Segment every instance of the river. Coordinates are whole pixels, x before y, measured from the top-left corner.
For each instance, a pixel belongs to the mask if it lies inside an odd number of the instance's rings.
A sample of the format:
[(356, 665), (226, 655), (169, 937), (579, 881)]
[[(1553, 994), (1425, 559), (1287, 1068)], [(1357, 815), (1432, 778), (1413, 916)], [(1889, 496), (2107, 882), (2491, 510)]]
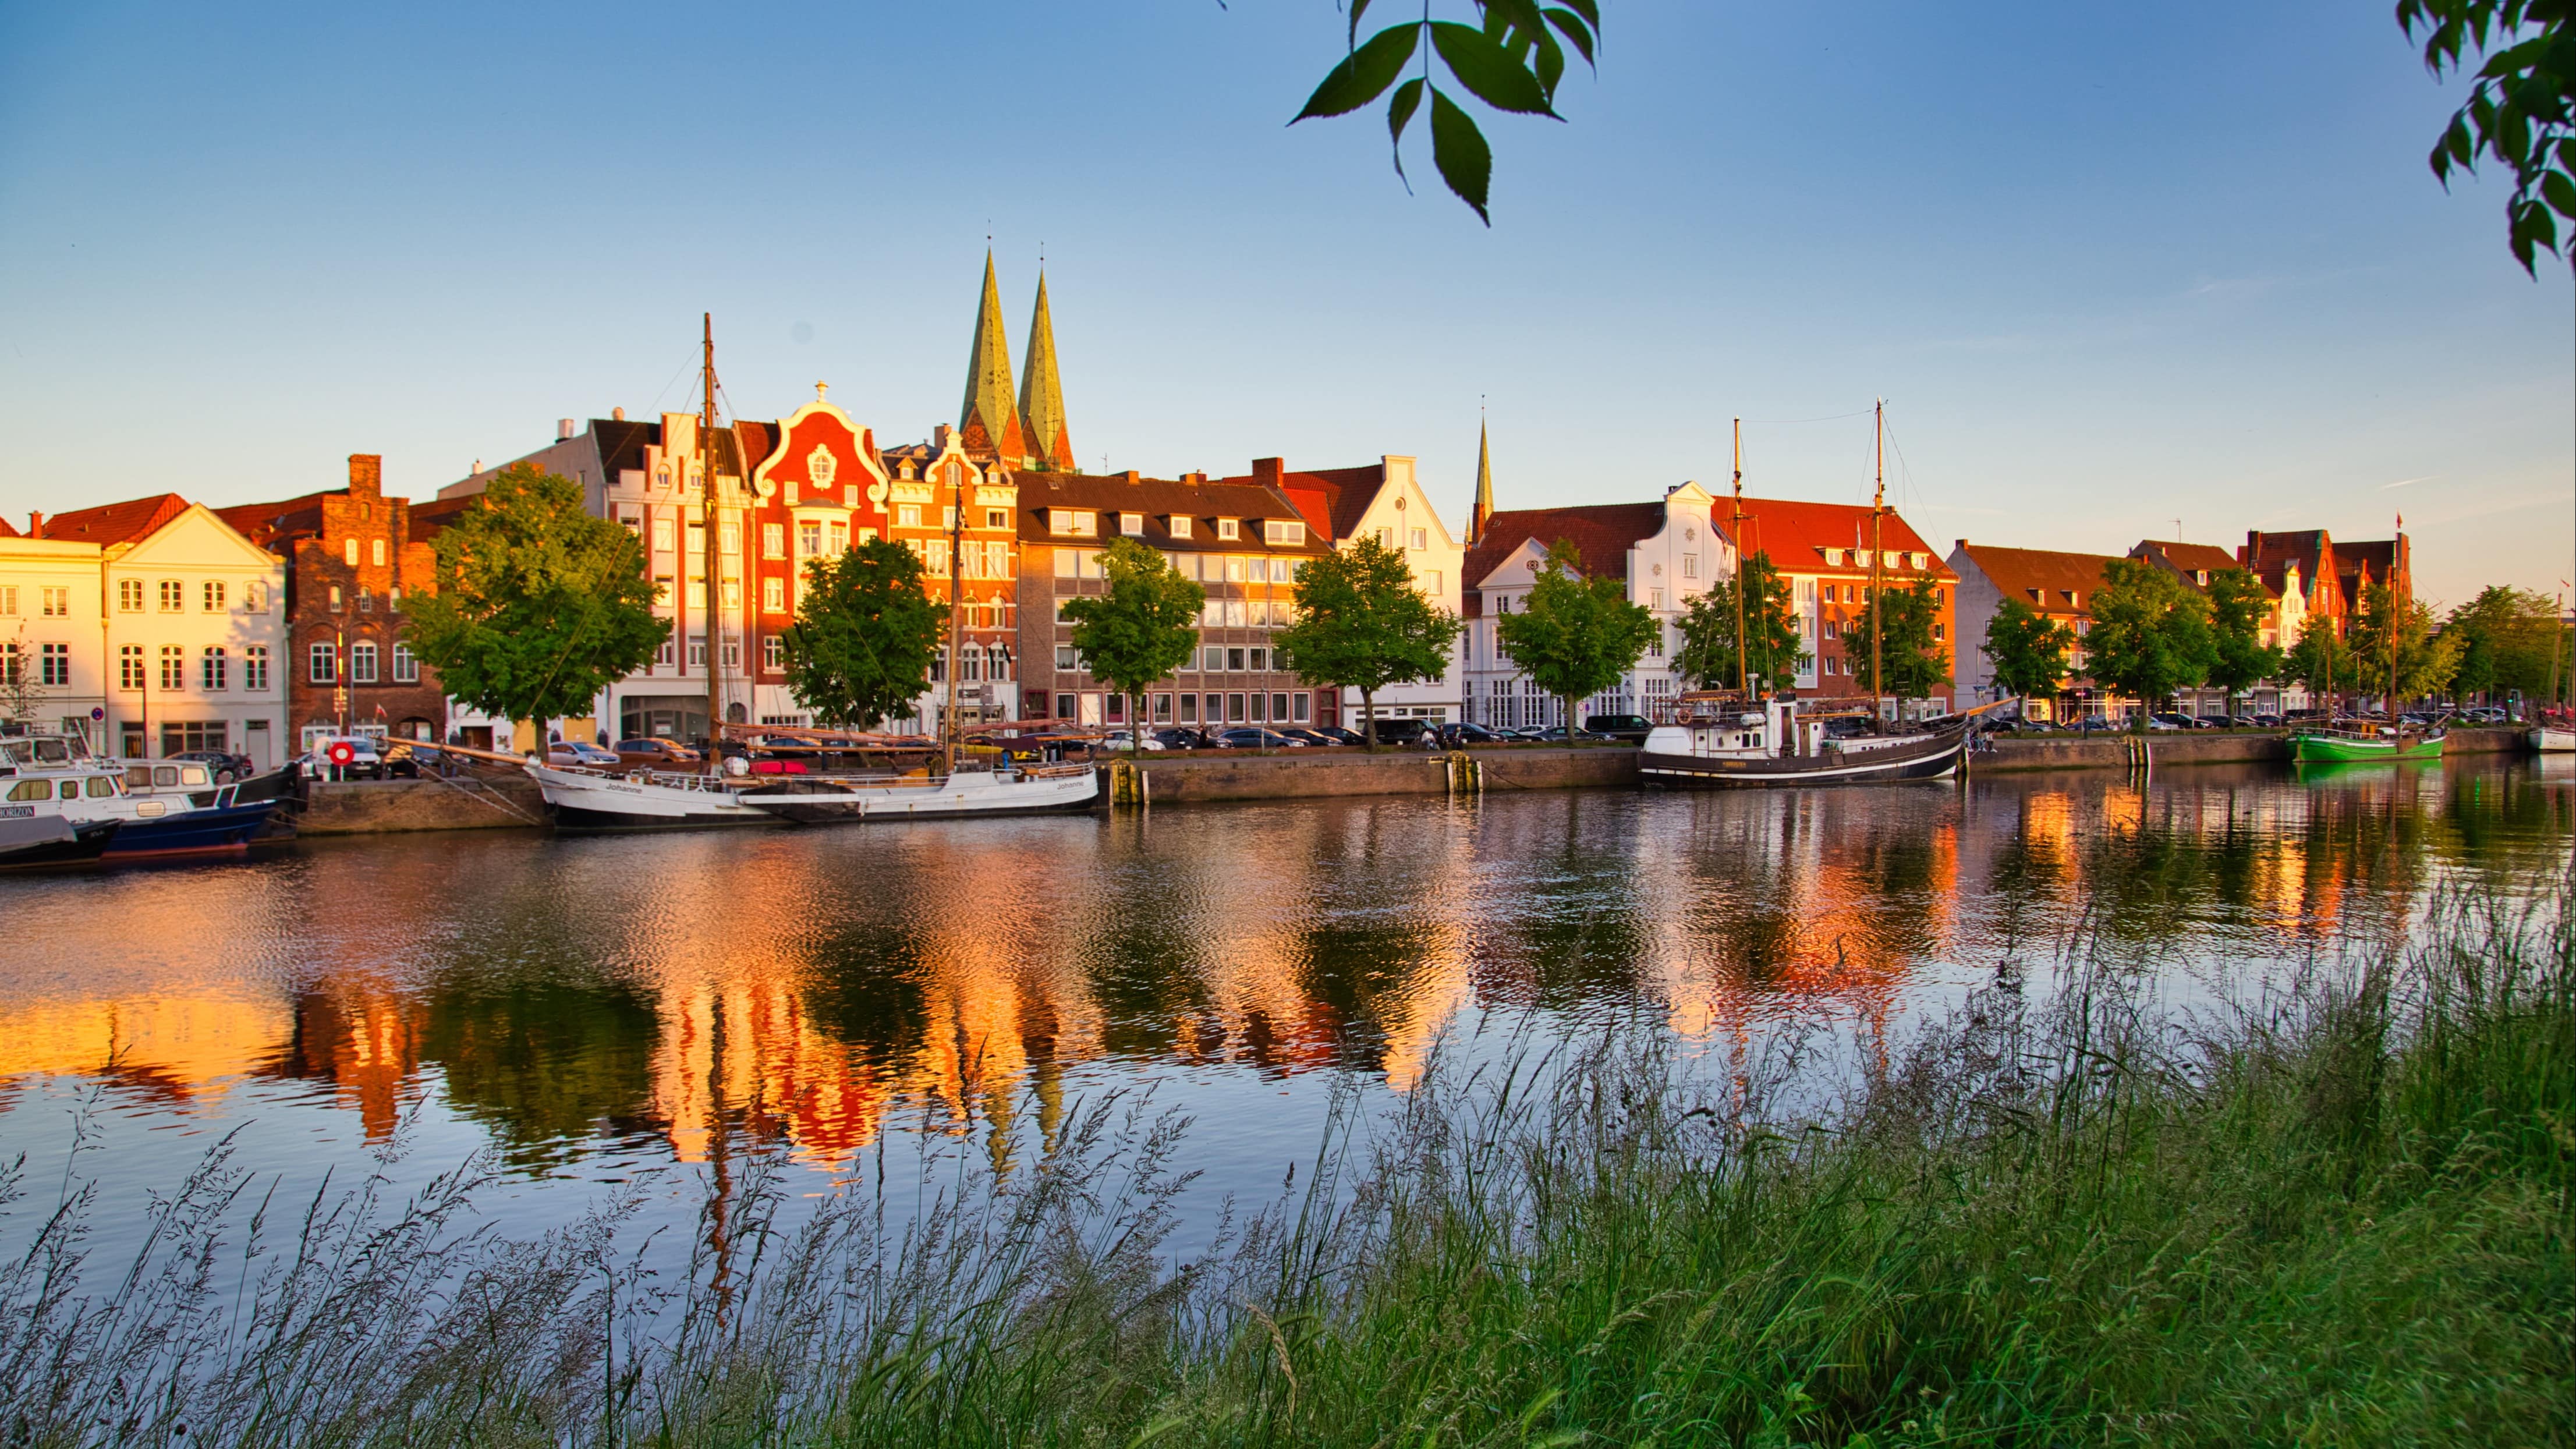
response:
[(1772, 794), (1531, 793), (1164, 808), (1138, 815), (579, 839), (495, 831), (306, 842), (240, 862), (0, 880), (0, 1160), (24, 1152), (36, 1192), (0, 1219), (0, 1250), (20, 1239), (66, 1172), (101, 1185), (97, 1247), (130, 1241), (148, 1204), (220, 1141), (250, 1173), (293, 1189), (367, 1168), (403, 1184), (487, 1152), (491, 1212), (512, 1231), (570, 1221), (613, 1184), (656, 1183), (653, 1212), (686, 1212), (694, 1175), (745, 1152), (783, 1163), (797, 1192), (826, 1193), (874, 1163), (972, 1156), (1001, 1169), (1047, 1143), (1081, 1102), (1123, 1090), (1193, 1118), (1186, 1158), (1204, 1194), (1275, 1194), (1290, 1163), (1311, 1156), (1337, 1088), (1380, 1103), (1412, 1088), (1436, 1051), (1593, 1025), (1668, 1033), (1685, 1051), (1721, 1059), (1792, 1027), (1841, 1045), (1845, 1066), (2000, 973), (2045, 990), (2069, 945), (2169, 977), (2178, 994), (2223, 994), (2320, 953), (2405, 940), (2444, 889), (2555, 903), (2567, 877), (2576, 776), (2556, 763), (2472, 759), (2319, 773), (2255, 766), (2168, 770), (2144, 785), (2107, 773)]

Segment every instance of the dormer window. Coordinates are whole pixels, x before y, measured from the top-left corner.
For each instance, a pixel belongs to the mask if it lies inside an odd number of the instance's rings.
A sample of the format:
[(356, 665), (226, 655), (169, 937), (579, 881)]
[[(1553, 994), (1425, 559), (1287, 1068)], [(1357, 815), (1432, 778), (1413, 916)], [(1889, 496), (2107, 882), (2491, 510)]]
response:
[(1127, 536), (1142, 536), (1144, 532), (1144, 515), (1135, 513), (1120, 513), (1119, 518), (1119, 529), (1121, 534)]
[(1830, 567), (1843, 567), (1845, 550), (1838, 548), (1825, 548), (1823, 552), (1825, 564)]
[(1222, 541), (1234, 541), (1239, 539), (1239, 521), (1231, 518), (1220, 518), (1215, 521), (1216, 525), (1216, 537)]
[(2196, 581), (2201, 586), (2206, 587), (2210, 581), (2210, 572), (2205, 569), (2196, 571)]
[(1167, 517), (1167, 524), (1170, 536), (1176, 539), (1187, 539), (1193, 536), (1193, 520), (1190, 516), (1175, 515)]
[(1305, 541), (1305, 525), (1302, 521), (1286, 520), (1264, 520), (1264, 541), (1271, 546), (1302, 545)]
[(1073, 536), (1092, 536), (1096, 530), (1096, 515), (1088, 511), (1063, 509), (1050, 509), (1051, 531), (1057, 534)]

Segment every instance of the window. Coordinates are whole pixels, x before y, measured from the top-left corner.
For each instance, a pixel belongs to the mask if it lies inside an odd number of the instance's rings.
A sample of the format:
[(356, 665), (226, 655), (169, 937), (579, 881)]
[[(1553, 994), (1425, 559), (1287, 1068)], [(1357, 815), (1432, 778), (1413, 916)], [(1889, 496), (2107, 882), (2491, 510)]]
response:
[(1649, 606), (1651, 611), (1662, 612), (1665, 608), (1665, 591), (1661, 588), (1653, 588), (1648, 591), (1650, 595)]
[(1270, 696), (1270, 718), (1274, 723), (1287, 721), (1291, 696), (1284, 693), (1276, 693)]
[(336, 612), (341, 610), (343, 606), (343, 592), (341, 587), (337, 584), (330, 586), (328, 593), (328, 606), (330, 610)]
[(762, 551), (764, 557), (774, 559), (785, 557), (785, 525), (778, 523), (763, 523), (762, 528)]
[(1263, 672), (1267, 667), (1266, 657), (1268, 653), (1264, 648), (1255, 647), (1248, 650), (1250, 672)]
[(19, 610), (19, 587), (14, 585), (0, 585), (0, 615), (16, 615)]
[(1009, 542), (996, 541), (988, 543), (985, 547), (986, 556), (985, 576), (996, 579), (1007, 579), (1012, 577), (1012, 546)]
[(68, 686), (71, 682), (70, 645), (61, 643), (41, 644), (41, 683), (50, 686)]
[(1286, 584), (1294, 581), (1294, 568), (1298, 560), (1283, 556), (1270, 558), (1268, 571), (1270, 582), (1277, 584)]
[(703, 668), (706, 662), (706, 643), (704, 635), (691, 635), (688, 642), (687, 665), (691, 668)]
[(360, 588), (357, 594), (358, 607), (360, 612), (373, 612), (374, 606), (374, 594), (370, 589)]
[(391, 648), (391, 677), (394, 683), (417, 683), (420, 678), (420, 668), (418, 658), (407, 642), (396, 642)]
[(1227, 695), (1228, 721), (1234, 723), (1243, 723), (1246, 718), (1246, 695), (1239, 693)]
[(350, 646), (350, 679), (353, 684), (374, 684), (378, 678), (378, 648), (373, 642), (360, 642)]
[(1227, 669), (1231, 672), (1243, 672), (1246, 668), (1246, 651), (1241, 648), (1227, 648), (1226, 653)]
[(921, 506), (916, 503), (897, 505), (895, 524), (900, 527), (915, 528), (921, 527), (922, 517)]
[(673, 638), (666, 636), (657, 650), (657, 664), (661, 667), (674, 667), (677, 659), (677, 643)]
[[(827, 552), (836, 555), (847, 552), (850, 547), (849, 527), (846, 521), (834, 520), (827, 524), (826, 536)], [(869, 531), (863, 541), (872, 540), (874, 531)]]
[(1056, 649), (1056, 668), (1060, 671), (1075, 672), (1080, 666), (1077, 652), (1071, 644), (1059, 644)]
[(1380, 547), (1392, 550), (1394, 546), (1394, 531), (1392, 527), (1380, 527), (1375, 530), (1375, 539)]
[(70, 613), (69, 597), (71, 591), (66, 587), (47, 587), (42, 590), (42, 613), (44, 617), (68, 617)]
[(1302, 521), (1288, 520), (1264, 520), (1264, 541), (1272, 546), (1291, 545), (1302, 545), (1305, 540), (1305, 526)]
[(1214, 646), (1208, 646), (1203, 648), (1203, 670), (1210, 672), (1217, 672), (1223, 669), (1224, 649)]
[(728, 555), (740, 554), (741, 549), (741, 531), (739, 521), (723, 520), (718, 525), (720, 553)]
[(388, 541), (381, 537), (371, 540), (371, 564), (382, 568), (387, 562)]
[(763, 636), (763, 668), (770, 672), (780, 672), (785, 669), (784, 646), (783, 636), (775, 634)]
[(118, 605), (120, 612), (142, 612), (144, 605), (144, 593), (142, 581), (133, 579), (123, 579), (118, 581)]
[(1133, 513), (1120, 513), (1119, 518), (1119, 526), (1121, 534), (1129, 536), (1141, 536), (1144, 531), (1144, 515)]
[(641, 536), (643, 528), (643, 518), (641, 509), (632, 505), (622, 505), (619, 509), (618, 521), (631, 532)]
[(689, 557), (694, 560), (701, 560), (705, 557), (707, 539), (705, 525), (700, 522), (689, 522), (685, 530), (686, 544)]
[(1686, 553), (1682, 556), (1681, 575), (1685, 580), (1694, 580), (1699, 578), (1699, 556), (1695, 553)]
[(251, 691), (266, 691), (269, 687), (269, 674), (270, 652), (268, 646), (253, 645), (245, 647), (243, 678), (245, 689)]
[(1076, 697), (1071, 694), (1057, 694), (1055, 698), (1054, 718), (1074, 719), (1078, 708)]
[(1946, 638), (1945, 625), (1935, 622), (1932, 627), (1932, 635), (1937, 642)]
[(821, 520), (800, 520), (798, 524), (798, 546), (800, 553), (809, 556), (821, 553), (823, 549), (823, 531)]
[(988, 508), (985, 512), (985, 528), (997, 530), (1010, 528), (1010, 516), (1007, 509)]
[(160, 650), (160, 664), (159, 675), (160, 687), (166, 691), (178, 691), (185, 687), (185, 665), (184, 650), (178, 645), (163, 645)]
[(775, 576), (764, 578), (762, 582), (762, 609), (767, 612), (783, 612), (785, 608), (785, 587), (784, 580)]
[(1188, 516), (1173, 515), (1167, 518), (1167, 525), (1170, 536), (1176, 539), (1187, 539), (1193, 536), (1194, 519)]
[(1427, 547), (1427, 532), (1425, 528), (1416, 527), (1410, 530), (1409, 546), (1412, 551), (1424, 551)]
[(740, 640), (728, 637), (722, 643), (722, 659), (723, 667), (730, 670), (739, 670), (742, 662), (742, 645)]
[(0, 641), (0, 684), (15, 686), (21, 683), (23, 676), (23, 662), (20, 645), (14, 641)]
[(1293, 722), (1304, 725), (1308, 720), (1309, 697), (1301, 693), (1292, 697), (1293, 709)]
[(353, 537), (344, 539), (342, 552), (345, 566), (355, 568), (358, 564), (358, 540)]
[(728, 579), (721, 582), (721, 594), (722, 606), (728, 609), (738, 609), (742, 606), (743, 594), (741, 581), (734, 579)]
[(333, 682), (336, 677), (336, 655), (333, 644), (326, 642), (315, 642), (308, 647), (308, 680), (312, 683), (320, 684)]
[(673, 521), (666, 517), (657, 517), (652, 523), (652, 547), (658, 551), (669, 552), (675, 547)]
[(184, 611), (184, 582), (177, 580), (162, 580), (159, 585), (159, 610), (164, 613), (178, 613)]
[(1230, 518), (1220, 518), (1215, 520), (1216, 536), (1219, 540), (1230, 541), (1237, 540), (1240, 536), (1238, 520)]
[(227, 690), (229, 683), (229, 662), (227, 651), (221, 647), (207, 647), (202, 650), (200, 680), (202, 689), (210, 692)]
[(1178, 696), (1178, 722), (1182, 724), (1197, 724), (1199, 696), (1195, 693), (1183, 693)]

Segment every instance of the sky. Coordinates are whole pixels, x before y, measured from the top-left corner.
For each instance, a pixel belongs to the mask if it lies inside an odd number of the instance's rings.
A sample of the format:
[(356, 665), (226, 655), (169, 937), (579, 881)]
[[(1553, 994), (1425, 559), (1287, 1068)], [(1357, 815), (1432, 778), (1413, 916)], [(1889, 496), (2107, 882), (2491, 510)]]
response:
[(975, 4), (215, 6), (94, 2), (0, 6), (0, 423), (0, 510), (12, 519), (167, 490), (219, 506), (340, 486), (348, 453), (382, 453), (388, 489), (416, 496), (551, 441), (556, 418), (691, 409), (700, 312), (713, 312), (727, 411), (760, 420), (793, 411), (816, 383), (889, 444), (956, 422), (987, 237), (996, 256), (1017, 366), (1043, 249), (1073, 442), (1085, 468), (1241, 473), (1259, 455), (1322, 468), (1411, 454), (1452, 529), (1462, 533), (1483, 417), (1503, 508), (1646, 500), (1689, 478), (1722, 488), (1739, 417), (1748, 495), (1867, 501), (1873, 399), (1887, 399), (1889, 497), (1925, 537), (2118, 554), (2144, 536), (2238, 545), (2250, 527), (2384, 538), (2403, 511), (2422, 595), (2449, 604), (2495, 582), (2554, 592), (2576, 574), (2576, 321), (2564, 266), (2528, 278), (2506, 253), (2499, 183), (2436, 184), (2423, 159), (2459, 94), (2430, 78), (2381, 3), (1771, 6), (1607, 0), (1601, 70), (1564, 81), (1556, 120), (1494, 117), (1493, 227), (1438, 188), (1419, 127), (1400, 183), (1377, 114), (1285, 126), (1343, 46), (1341, 14), (1327, 0), (996, 0)]

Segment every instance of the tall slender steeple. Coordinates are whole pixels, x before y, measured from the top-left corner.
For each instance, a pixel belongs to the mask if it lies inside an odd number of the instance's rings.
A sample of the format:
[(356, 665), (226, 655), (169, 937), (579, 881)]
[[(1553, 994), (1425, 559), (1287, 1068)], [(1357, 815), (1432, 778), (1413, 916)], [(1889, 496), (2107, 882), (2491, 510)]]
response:
[(1020, 388), (1025, 445), (1038, 466), (1058, 472), (1077, 471), (1068, 433), (1045, 277), (1041, 269)]
[(995, 456), (1006, 466), (1020, 467), (1028, 452), (1012, 390), (1011, 371), (992, 255), (988, 250), (981, 302), (975, 329), (960, 420), (960, 444), (970, 455)]
[(1480, 420), (1479, 460), (1477, 470), (1477, 479), (1468, 540), (1471, 545), (1481, 540), (1489, 516), (1494, 511), (1489, 448), (1486, 425)]

